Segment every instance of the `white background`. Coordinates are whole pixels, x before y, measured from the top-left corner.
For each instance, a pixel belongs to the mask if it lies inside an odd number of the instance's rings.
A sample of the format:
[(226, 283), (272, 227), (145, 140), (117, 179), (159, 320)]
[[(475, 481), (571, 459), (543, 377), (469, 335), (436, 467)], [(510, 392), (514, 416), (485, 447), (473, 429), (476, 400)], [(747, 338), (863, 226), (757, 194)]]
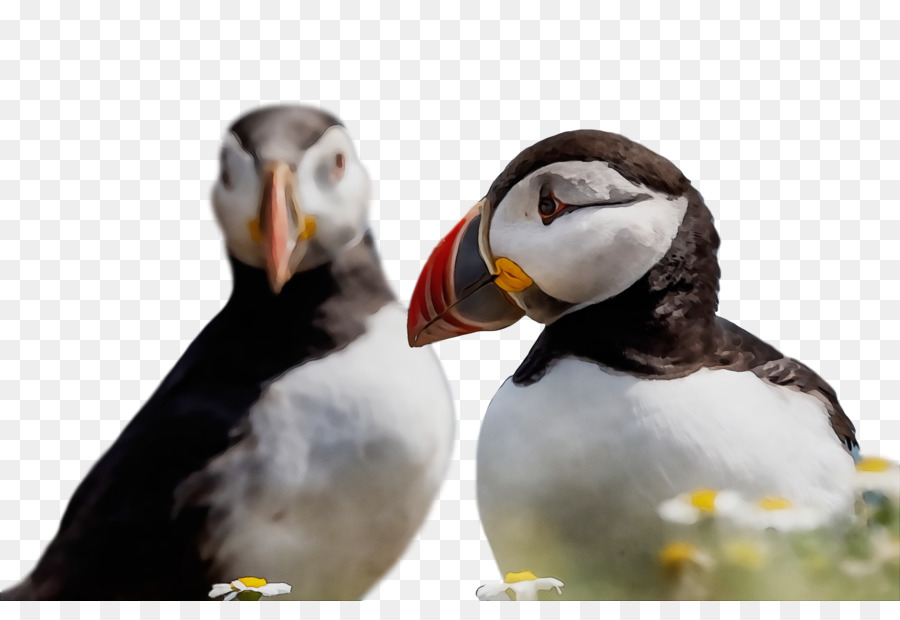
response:
[[(714, 213), (722, 239), (721, 314), (810, 365), (836, 388), (866, 452), (900, 458), (900, 183), (897, 179), (900, 58), (897, 3), (652, 2), (442, 3), (412, 4), (363, 2), (183, 3), (10, 1), (0, 4), (0, 415), (0, 588), (28, 572), (51, 537), (76, 485), (228, 296), (231, 278), (207, 198), (217, 171), (218, 142), (230, 120), (260, 103), (296, 100), (323, 106), (343, 118), (373, 179), (372, 223), (387, 271), (400, 298), (407, 301), (423, 261), (437, 240), (486, 192), (491, 181), (523, 147), (559, 131), (587, 126), (622, 133), (673, 160), (694, 183)], [(470, 336), (436, 346), (458, 402), (459, 437), (446, 484), (421, 534), (395, 569), (370, 596), (383, 602), (354, 608), (322, 605), (321, 614), (410, 613), (398, 600), (423, 600), (422, 617), (443, 612), (452, 617), (482, 609), (469, 603), (479, 582), (499, 577), (479, 526), (475, 502), (474, 457), (480, 419), (493, 393), (523, 357), (540, 328), (526, 321), (503, 332)], [(121, 606), (122, 616), (169, 617), (171, 606)], [(626, 615), (646, 610), (677, 616), (678, 608), (602, 607)], [(730, 605), (721, 613), (759, 616), (761, 608)], [(46, 616), (75, 613), (76, 608), (51, 606)], [(99, 608), (84, 605), (84, 617), (99, 617)], [(589, 607), (562, 607), (564, 618)], [(239, 617), (260, 617), (245, 604)]]

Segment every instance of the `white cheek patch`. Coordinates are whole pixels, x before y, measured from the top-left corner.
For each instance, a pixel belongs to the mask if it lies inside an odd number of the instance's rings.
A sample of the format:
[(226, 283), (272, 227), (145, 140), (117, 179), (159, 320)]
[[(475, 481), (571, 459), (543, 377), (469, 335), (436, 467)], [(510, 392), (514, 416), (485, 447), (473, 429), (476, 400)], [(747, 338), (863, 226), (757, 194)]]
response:
[[(351, 140), (343, 127), (335, 125), (326, 130), (318, 141), (306, 151), (297, 166), (296, 194), (302, 214), (315, 217), (315, 232), (308, 244), (297, 242), (298, 224), (291, 220), (287, 249), (291, 255), (290, 268), (295, 271), (303, 260), (303, 269), (311, 268), (334, 257), (345, 249), (359, 242), (367, 228), (367, 210), (370, 183), (368, 175), (357, 157)], [(213, 208), (224, 234), (228, 250), (237, 258), (250, 266), (263, 267), (265, 263), (263, 246), (252, 236), (248, 225), (258, 219), (261, 190), (259, 174), (253, 157), (244, 150), (233, 134), (228, 133), (223, 140), (231, 186), (226, 188), (219, 178), (212, 191)], [(343, 154), (344, 172), (337, 181), (328, 173), (337, 162), (337, 154)], [(272, 155), (275, 151), (268, 150), (266, 155)]]
[[(684, 197), (673, 200), (664, 195), (630, 183), (602, 162), (562, 162), (536, 171), (512, 188), (498, 207), (491, 223), (490, 234), (491, 250), (495, 257), (506, 257), (518, 264), (542, 291), (560, 300), (581, 306), (598, 302), (619, 294), (640, 278), (666, 254), (682, 222), (688, 203)], [(544, 180), (537, 176), (549, 171), (572, 180), (570, 193), (579, 195), (576, 205), (611, 199), (609, 195), (642, 195), (647, 197), (627, 206), (588, 206), (562, 215), (546, 226), (536, 210)], [(565, 183), (553, 183), (554, 194), (563, 200)]]
[(254, 159), (245, 152), (233, 134), (228, 133), (223, 140), (222, 146), (227, 159), (230, 187), (226, 188), (220, 178), (215, 183), (212, 194), (212, 202), (215, 215), (223, 231), (227, 248), (236, 257), (244, 263), (254, 266), (264, 266), (264, 258), (262, 250), (253, 239), (248, 228), (248, 223), (258, 216), (260, 189), (260, 182)]
[[(370, 184), (368, 175), (356, 156), (352, 142), (344, 129), (339, 126), (333, 126), (306, 152), (297, 170), (299, 199), (304, 213), (316, 217), (316, 232), (313, 238), (318, 246), (333, 257), (349, 246), (358, 242), (365, 233)], [(322, 174), (323, 169), (329, 169), (338, 153), (343, 153), (345, 170), (337, 182), (327, 174)]]

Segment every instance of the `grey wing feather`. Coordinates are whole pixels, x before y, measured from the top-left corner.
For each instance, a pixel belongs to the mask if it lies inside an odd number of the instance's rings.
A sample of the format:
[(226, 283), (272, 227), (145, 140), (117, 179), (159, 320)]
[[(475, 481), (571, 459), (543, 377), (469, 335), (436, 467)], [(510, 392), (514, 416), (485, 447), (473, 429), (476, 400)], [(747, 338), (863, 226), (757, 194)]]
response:
[(809, 368), (796, 359), (784, 357), (780, 359), (773, 360), (751, 369), (753, 373), (767, 382), (806, 393), (820, 400), (826, 408), (832, 428), (850, 453), (855, 455), (858, 451), (858, 444), (855, 434), (854, 426), (840, 405), (836, 393), (827, 382)]
[(714, 356), (707, 365), (714, 368), (725, 368), (737, 371), (750, 371), (760, 378), (774, 385), (785, 387), (809, 394), (822, 402), (828, 414), (832, 428), (850, 454), (857, 458), (859, 453), (859, 447), (856, 439), (854, 426), (843, 410), (833, 389), (824, 379), (798, 360), (787, 357), (763, 340), (721, 317), (717, 317), (717, 324), (719, 331), (719, 343)]

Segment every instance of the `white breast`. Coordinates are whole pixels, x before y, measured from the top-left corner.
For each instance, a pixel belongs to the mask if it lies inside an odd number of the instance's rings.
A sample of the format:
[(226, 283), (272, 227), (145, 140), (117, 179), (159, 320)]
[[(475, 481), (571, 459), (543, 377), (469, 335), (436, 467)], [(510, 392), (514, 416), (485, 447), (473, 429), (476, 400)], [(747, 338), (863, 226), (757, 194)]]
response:
[(768, 384), (749, 372), (703, 369), (687, 377), (670, 380), (643, 380), (605, 370), (596, 364), (571, 358), (558, 361), (539, 382), (522, 388), (508, 380), (495, 396), (487, 412), (478, 445), (478, 503), (485, 530), (502, 570), (539, 570), (540, 558), (528, 552), (551, 531), (570, 542), (575, 553), (622, 553), (660, 528), (655, 506), (679, 493), (700, 488), (733, 489), (753, 499), (770, 493), (833, 511), (850, 510), (853, 462), (832, 430), (822, 403), (811, 396)]
[(345, 349), (295, 368), (273, 382), (250, 412), (251, 434), (213, 463), (211, 467), (226, 481), (214, 494), (212, 514), (224, 514), (204, 547), (224, 576), (231, 579), (249, 575), (292, 584), (292, 598), (360, 598), (397, 559), (423, 521), (445, 473), (454, 432), (453, 410), (448, 387), (432, 351), (408, 348), (405, 333), (406, 312), (393, 303), (371, 317), (367, 332)]

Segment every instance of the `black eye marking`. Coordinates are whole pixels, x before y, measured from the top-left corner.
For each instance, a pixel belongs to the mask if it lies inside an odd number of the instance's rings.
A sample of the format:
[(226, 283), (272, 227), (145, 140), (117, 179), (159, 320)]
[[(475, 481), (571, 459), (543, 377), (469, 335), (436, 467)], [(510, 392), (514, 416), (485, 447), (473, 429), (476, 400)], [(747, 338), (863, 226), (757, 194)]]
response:
[(575, 210), (587, 207), (601, 207), (605, 208), (630, 206), (634, 204), (652, 198), (646, 194), (626, 194), (613, 187), (607, 200), (585, 204), (567, 204), (560, 201), (548, 190), (542, 190), (540, 200), (538, 204), (538, 210), (543, 224), (548, 225), (561, 216)]
[(227, 162), (227, 158), (224, 151), (220, 155), (220, 178), (221, 182), (226, 189), (231, 189), (231, 178), (228, 169)]

